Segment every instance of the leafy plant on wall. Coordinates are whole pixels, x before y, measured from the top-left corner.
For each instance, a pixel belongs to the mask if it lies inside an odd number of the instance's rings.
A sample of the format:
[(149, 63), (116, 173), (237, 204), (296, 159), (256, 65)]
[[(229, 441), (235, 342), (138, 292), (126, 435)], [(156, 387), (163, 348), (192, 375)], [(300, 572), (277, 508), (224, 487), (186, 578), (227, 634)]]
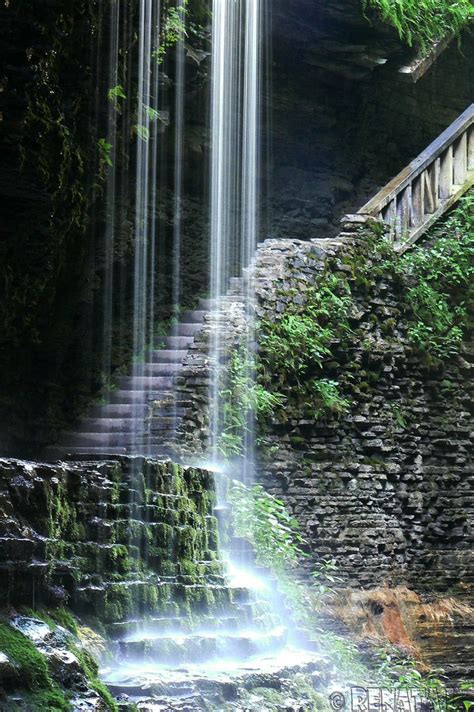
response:
[(363, 0), (363, 6), (365, 10), (372, 9), (386, 22), (395, 27), (401, 38), (411, 46), (417, 44), (425, 52), (434, 42), (454, 33), (458, 34), (469, 20), (474, 16), (474, 7), (470, 0), (407, 0)]

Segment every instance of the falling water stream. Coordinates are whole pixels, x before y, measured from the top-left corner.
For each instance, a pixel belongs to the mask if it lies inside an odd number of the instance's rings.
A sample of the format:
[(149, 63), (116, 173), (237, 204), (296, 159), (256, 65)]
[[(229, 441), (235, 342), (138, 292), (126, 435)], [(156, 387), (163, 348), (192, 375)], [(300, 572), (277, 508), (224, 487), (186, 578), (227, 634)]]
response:
[[(209, 360), (212, 365), (209, 393), (211, 444), (210, 458), (215, 465), (218, 505), (225, 509), (225, 496), (218, 472), (222, 467), (219, 454), (223, 410), (226, 404), (221, 391), (228, 366), (224, 323), (220, 316), (226, 304), (239, 301), (245, 321), (241, 345), (244, 353), (252, 354), (255, 348), (253, 313), (255, 296), (249, 268), (256, 249), (259, 231), (259, 185), (261, 170), (262, 55), (265, 0), (212, 0), (212, 21), (210, 132), (211, 141), (210, 180), (209, 301), (212, 325)], [(156, 203), (159, 189), (159, 117), (160, 65), (156, 60), (160, 39), (160, 0), (139, 0), (138, 81), (135, 131), (137, 135), (134, 234), (133, 327), (133, 374), (130, 395), (133, 405), (131, 428), (132, 453), (153, 454), (140, 428), (144, 409), (150, 398), (144, 355), (154, 342), (155, 309), (160, 257)], [(173, 640), (174, 650), (201, 646), (198, 661), (186, 663), (187, 675), (212, 676), (221, 673), (237, 673), (243, 666), (248, 670), (267, 671), (305, 659), (306, 652), (291, 647), (278, 605), (271, 593), (272, 585), (255, 567), (250, 560), (233, 552), (221, 552), (228, 563), (227, 578), (229, 586), (248, 590), (255, 600), (256, 617), (226, 627), (224, 622), (216, 629), (201, 629), (184, 634), (178, 630), (166, 632), (166, 637)], [(183, 33), (174, 49), (175, 61), (173, 210), (172, 303), (176, 311), (182, 297), (181, 250), (183, 231), (182, 209), (184, 160), (185, 42)], [(158, 654), (155, 662), (140, 660), (119, 664), (106, 680), (114, 683), (125, 678), (168, 683), (183, 674), (181, 661)], [(255, 481), (255, 417), (250, 411), (244, 429), (244, 454), (237, 475), (246, 485)], [(150, 629), (145, 625), (123, 642), (133, 646), (140, 637), (157, 644), (164, 632)], [(111, 82), (117, 83), (117, 47), (111, 39)], [(111, 15), (111, 34), (118, 32), (117, 8)], [(114, 202), (115, 178), (108, 183), (108, 202)], [(253, 379), (252, 357), (246, 360), (246, 378)], [(107, 227), (107, 244), (112, 243), (115, 223)], [(114, 137), (114, 118), (109, 121), (110, 142)], [(184, 17), (185, 0), (179, 0), (177, 6)], [(177, 429), (177, 411), (173, 415), (173, 430)], [(105, 358), (110, 360), (110, 344)]]

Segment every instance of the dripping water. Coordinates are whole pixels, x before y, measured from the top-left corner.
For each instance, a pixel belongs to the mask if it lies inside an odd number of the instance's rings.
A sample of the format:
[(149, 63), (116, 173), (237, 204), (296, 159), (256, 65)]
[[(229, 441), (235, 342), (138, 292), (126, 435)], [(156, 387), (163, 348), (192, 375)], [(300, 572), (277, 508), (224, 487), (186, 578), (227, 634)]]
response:
[(159, 29), (160, 3), (153, 0), (140, 0), (138, 66), (138, 85), (135, 133), (137, 137), (134, 242), (135, 247), (134, 266), (133, 323), (133, 375), (134, 391), (132, 397), (134, 401), (132, 424), (132, 453), (144, 452), (149, 443), (143, 443), (144, 435), (140, 433), (143, 422), (143, 410), (149, 399), (150, 387), (145, 377), (144, 360), (146, 351), (153, 341), (154, 318), (156, 231), (155, 212), (157, 165), (157, 122), (152, 119), (158, 115), (158, 65), (155, 52), (159, 45)]
[[(174, 185), (173, 208), (172, 289), (172, 320), (171, 336), (177, 336), (177, 326), (179, 319), (179, 310), (182, 298), (181, 252), (182, 240), (183, 181), (184, 162), (183, 164), (185, 128), (184, 116), (185, 98), (185, 45), (184, 40), (185, 32), (185, 0), (178, 0), (177, 7), (183, 25), (183, 29), (176, 44), (175, 53), (175, 92), (174, 115)], [(177, 430), (178, 420), (178, 411), (176, 393), (173, 398), (172, 427), (172, 438), (174, 439)]]

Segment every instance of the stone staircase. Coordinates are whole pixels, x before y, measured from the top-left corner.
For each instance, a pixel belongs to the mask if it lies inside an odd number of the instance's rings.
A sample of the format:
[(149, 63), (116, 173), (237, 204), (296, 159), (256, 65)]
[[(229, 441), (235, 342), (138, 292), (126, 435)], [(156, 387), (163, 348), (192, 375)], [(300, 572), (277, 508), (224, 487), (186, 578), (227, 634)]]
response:
[(173, 326), (171, 335), (156, 337), (155, 347), (147, 353), (145, 361), (132, 367), (127, 375), (118, 377), (115, 384), (105, 396), (107, 402), (93, 407), (87, 416), (79, 421), (75, 430), (62, 432), (57, 443), (45, 449), (44, 455), (46, 459), (51, 460), (74, 455), (142, 455), (150, 457), (176, 457), (174, 446), (179, 423), (192, 404), (184, 393), (180, 393), (178, 384), (186, 360), (195, 343), (195, 338), (203, 328), (211, 314), (217, 312), (223, 304), (241, 299), (242, 278), (233, 278), (228, 293), (218, 300), (200, 298), (196, 310), (183, 312), (179, 322)]
[(108, 402), (93, 407), (88, 415), (79, 422), (75, 430), (61, 433), (57, 444), (48, 447), (45, 454), (49, 460), (72, 454), (83, 455), (111, 455), (140, 454), (163, 457), (171, 454), (176, 427), (188, 404), (177, 395), (176, 382), (183, 369), (183, 362), (193, 345), (195, 335), (199, 332), (212, 306), (210, 300), (201, 299), (196, 309), (182, 313), (179, 323), (174, 326), (171, 335), (156, 338), (156, 347), (147, 353), (145, 361), (132, 368), (128, 375), (119, 377), (105, 397)]

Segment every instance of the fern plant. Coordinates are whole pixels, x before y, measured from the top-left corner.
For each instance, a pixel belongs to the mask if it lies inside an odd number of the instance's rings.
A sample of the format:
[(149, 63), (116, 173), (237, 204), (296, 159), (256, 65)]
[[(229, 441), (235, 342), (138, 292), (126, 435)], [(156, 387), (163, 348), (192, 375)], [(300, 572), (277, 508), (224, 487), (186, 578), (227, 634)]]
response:
[(394, 26), (401, 38), (411, 46), (417, 43), (424, 52), (433, 43), (445, 36), (454, 33), (458, 34), (466, 23), (474, 14), (474, 8), (470, 0), (363, 0), (364, 9), (374, 9), (384, 21)]

